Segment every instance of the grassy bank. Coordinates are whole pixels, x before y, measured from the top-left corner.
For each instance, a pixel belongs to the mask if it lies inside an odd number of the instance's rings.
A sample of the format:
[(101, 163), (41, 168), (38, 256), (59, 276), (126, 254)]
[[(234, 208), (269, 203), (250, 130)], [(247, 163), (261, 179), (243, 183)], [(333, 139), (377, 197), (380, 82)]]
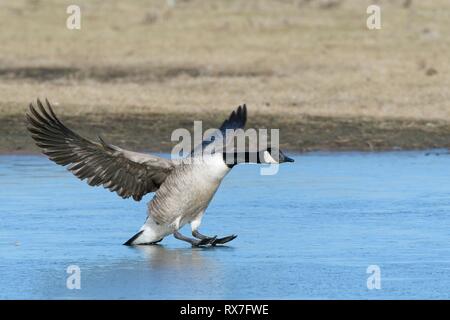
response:
[[(450, 132), (447, 122), (439, 121), (430, 122), (403, 120), (355, 119), (344, 117), (303, 116), (292, 118), (274, 118), (267, 116), (258, 116), (249, 120), (249, 127), (271, 128), (280, 128), (280, 146), (284, 149), (296, 152), (324, 150), (362, 150), (366, 151), (422, 149), (450, 147)], [(187, 114), (147, 113), (143, 114), (131, 113), (124, 114), (85, 114), (77, 116), (64, 116), (64, 122), (72, 128), (86, 137), (95, 139), (99, 134), (109, 142), (134, 150), (147, 151), (158, 151), (169, 152), (176, 143), (170, 140), (171, 134), (174, 128), (186, 128), (193, 131), (193, 121), (198, 119), (199, 115), (195, 113)], [(0, 139), (0, 151), (19, 153), (39, 152), (25, 128), (25, 122), (22, 116), (11, 116), (2, 118), (0, 125), (7, 134)], [(222, 117), (217, 117), (207, 114), (202, 116), (204, 120), (203, 129), (220, 126)]]
[(281, 129), (282, 144), (290, 150), (372, 150), (450, 147), (450, 69), (448, 58), (450, 45), (449, 2), (445, 0), (426, 1), (378, 1), (382, 11), (382, 30), (368, 30), (365, 25), (368, 1), (349, 0), (343, 1), (298, 0), (270, 1), (177, 1), (173, 8), (164, 1), (78, 1), (82, 11), (82, 28), (78, 31), (68, 30), (65, 25), (67, 7), (71, 1), (21, 0), (0, 4), (0, 152), (32, 152), (36, 151), (24, 128), (23, 116), (30, 101), (47, 96), (67, 122), (92, 138), (100, 133), (114, 143), (140, 149), (170, 151), (170, 132), (179, 127), (191, 128), (193, 120), (206, 119), (205, 127), (218, 125), (226, 114), (238, 104), (247, 103), (250, 113), (249, 125)]

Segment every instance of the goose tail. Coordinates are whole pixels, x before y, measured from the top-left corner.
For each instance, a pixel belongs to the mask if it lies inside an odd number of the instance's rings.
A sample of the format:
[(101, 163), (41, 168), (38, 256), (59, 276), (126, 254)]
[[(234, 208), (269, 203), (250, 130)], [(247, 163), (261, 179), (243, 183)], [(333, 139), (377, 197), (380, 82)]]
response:
[(167, 234), (168, 233), (160, 232), (160, 230), (154, 230), (154, 228), (149, 227), (146, 223), (140, 230), (139, 232), (138, 232), (125, 242), (125, 243), (122, 244), (127, 246), (142, 245), (151, 245), (156, 244), (163, 240), (163, 239)]
[(140, 231), (134, 235), (124, 243), (123, 244), (123, 245), (128, 246), (136, 245), (135, 244), (134, 242), (141, 236), (144, 231), (145, 230), (142, 230)]

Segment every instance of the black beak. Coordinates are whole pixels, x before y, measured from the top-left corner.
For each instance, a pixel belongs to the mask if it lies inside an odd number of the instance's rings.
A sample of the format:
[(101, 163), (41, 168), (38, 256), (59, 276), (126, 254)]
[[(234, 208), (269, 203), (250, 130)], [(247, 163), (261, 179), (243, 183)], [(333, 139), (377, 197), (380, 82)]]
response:
[(286, 156), (284, 156), (284, 162), (295, 162), (294, 159), (290, 158)]

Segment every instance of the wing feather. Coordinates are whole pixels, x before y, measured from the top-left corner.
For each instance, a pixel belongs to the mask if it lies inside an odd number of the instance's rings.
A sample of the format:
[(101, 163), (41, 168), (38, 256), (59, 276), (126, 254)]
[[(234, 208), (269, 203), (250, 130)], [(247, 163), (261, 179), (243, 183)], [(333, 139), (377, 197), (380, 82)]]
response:
[[(222, 124), (219, 129), (203, 140), (201, 144), (194, 148), (191, 155), (196, 155), (201, 154), (207, 148), (212, 148), (216, 151), (220, 150), (221, 152), (234, 138), (236, 133), (235, 130), (240, 129), (244, 129), (246, 124), (247, 118), (247, 108), (245, 104), (232, 111), (229, 117)], [(221, 139), (216, 139), (217, 135), (221, 137)]]
[(132, 197), (138, 202), (145, 194), (156, 191), (175, 167), (175, 163), (170, 160), (151, 155), (128, 151), (107, 143), (99, 136), (99, 142), (92, 141), (84, 138), (64, 125), (58, 118), (46, 99), (46, 108), (39, 99), (36, 107), (30, 104), (30, 111), (27, 115), (28, 129), (36, 143), (50, 159), (60, 165), (64, 166), (76, 176), (82, 180), (87, 179), (87, 183), (92, 186), (102, 186), (124, 198)]

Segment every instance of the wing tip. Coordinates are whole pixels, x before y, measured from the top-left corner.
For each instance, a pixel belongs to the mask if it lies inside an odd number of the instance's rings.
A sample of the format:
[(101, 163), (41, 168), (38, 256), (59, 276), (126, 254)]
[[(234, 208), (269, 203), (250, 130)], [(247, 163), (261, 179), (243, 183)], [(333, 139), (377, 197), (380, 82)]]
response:
[(247, 118), (247, 107), (245, 103), (241, 104), (243, 105), (239, 105), (239, 106), (237, 109), (236, 116), (237, 114), (237, 119), (236, 119), (240, 124), (243, 128), (245, 126)]
[(240, 128), (244, 128), (247, 121), (247, 107), (245, 103), (241, 104), (243, 105), (239, 105), (236, 109), (231, 112), (229, 116), (223, 123), (220, 128), (221, 130), (229, 128), (237, 129)]
[[(38, 97), (36, 100), (36, 105), (33, 104), (33, 102), (30, 102), (28, 106), (27, 119), (29, 117), (42, 123), (43, 122), (50, 120), (52, 121), (57, 120), (56, 116), (55, 116), (52, 108), (47, 98), (45, 98), (45, 102), (47, 106), (47, 109)], [(50, 114), (48, 112), (49, 110)], [(52, 116), (49, 115), (51, 114)]]

